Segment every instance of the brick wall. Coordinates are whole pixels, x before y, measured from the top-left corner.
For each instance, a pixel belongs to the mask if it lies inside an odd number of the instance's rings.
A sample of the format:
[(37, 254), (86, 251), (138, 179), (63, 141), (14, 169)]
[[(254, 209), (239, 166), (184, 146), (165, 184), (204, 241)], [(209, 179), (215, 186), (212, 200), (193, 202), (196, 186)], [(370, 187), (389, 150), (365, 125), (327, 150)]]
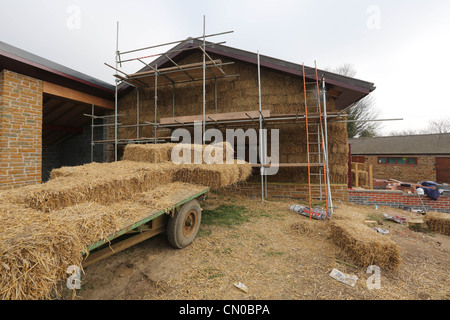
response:
[(25, 185), (39, 183), (41, 182), (42, 144), (42, 81), (6, 70), (3, 70), (0, 74), (0, 185), (0, 189), (9, 189)]
[[(288, 198), (304, 200), (308, 200), (309, 196), (308, 188), (308, 184), (286, 183), (267, 183), (267, 193), (269, 198)], [(243, 194), (252, 195), (256, 197), (261, 197), (261, 184), (254, 182), (244, 182), (235, 187), (228, 188), (230, 191), (234, 191)], [(345, 184), (331, 184), (330, 186), (333, 201), (334, 200), (348, 201), (347, 185)], [(316, 199), (320, 199), (319, 192), (320, 189), (318, 185), (312, 185), (312, 197)], [(323, 201), (325, 201), (325, 197), (323, 197)]]
[(378, 190), (374, 191), (370, 190), (348, 190), (348, 201), (356, 204), (372, 206), (379, 205), (388, 206), (398, 208), (410, 207), (412, 209), (417, 209), (421, 210), (425, 207), (426, 211), (434, 211), (450, 213), (450, 195), (441, 195), (437, 201), (433, 200), (425, 195), (418, 196), (416, 193), (408, 194), (398, 190)]
[[(436, 177), (435, 156), (422, 156), (405, 156), (408, 157), (417, 157), (417, 165), (407, 165), (385, 164), (378, 164), (378, 156), (365, 156), (365, 164), (373, 164), (373, 177), (381, 179), (394, 179), (407, 182), (432, 181), (436, 181)], [(389, 155), (389, 157), (406, 157), (403, 155)]]

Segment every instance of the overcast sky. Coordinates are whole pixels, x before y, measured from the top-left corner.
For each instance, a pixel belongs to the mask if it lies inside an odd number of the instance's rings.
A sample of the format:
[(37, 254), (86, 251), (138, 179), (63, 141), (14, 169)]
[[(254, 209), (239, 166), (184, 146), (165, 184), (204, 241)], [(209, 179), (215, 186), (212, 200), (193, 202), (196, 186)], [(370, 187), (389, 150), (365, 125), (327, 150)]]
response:
[(259, 50), (261, 54), (313, 67), (315, 59), (319, 68), (333, 69), (345, 63), (352, 64), (357, 72), (356, 78), (374, 83), (377, 88), (373, 94), (381, 119), (403, 118), (403, 121), (384, 121), (381, 133), (412, 128), (424, 128), (428, 120), (450, 116), (450, 102), (446, 96), (450, 71), (450, 0), (423, 1), (405, 0), (388, 1), (344, 0), (339, 1), (325, 0), (296, 1), (292, 0), (190, 1), (173, 0), (155, 1), (77, 0), (39, 1), (21, 0), (9, 1), (1, 0), (0, 40), (7, 43), (110, 83), (114, 81), (112, 70), (105, 66), (104, 62), (114, 63), (114, 54), (116, 43), (116, 22), (120, 21), (119, 50), (123, 51), (203, 35), (203, 15), (206, 15), (206, 34), (234, 30), (233, 34), (209, 39), (213, 41), (226, 41), (226, 45), (253, 52)]

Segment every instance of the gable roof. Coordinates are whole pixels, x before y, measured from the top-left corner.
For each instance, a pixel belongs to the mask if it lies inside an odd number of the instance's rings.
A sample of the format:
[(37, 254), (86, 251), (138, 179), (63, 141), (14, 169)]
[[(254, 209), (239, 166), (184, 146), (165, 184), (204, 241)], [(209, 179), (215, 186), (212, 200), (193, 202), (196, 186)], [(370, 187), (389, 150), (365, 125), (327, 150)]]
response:
[(85, 74), (51, 61), (29, 52), (0, 41), (0, 71), (5, 69), (35, 78), (78, 90), (112, 100), (114, 96), (115, 86)]
[(415, 154), (450, 155), (450, 133), (445, 133), (441, 134), (428, 134), (418, 135), (396, 136), (384, 137), (362, 138), (357, 138), (349, 139), (349, 143), (351, 146), (351, 153), (354, 155), (410, 155)]
[[(373, 83), (357, 79), (318, 69), (318, 76), (321, 80), (323, 74), (325, 77), (328, 91), (333, 90), (339, 94), (335, 101), (336, 110), (341, 110), (358, 101), (366, 96), (376, 88)], [(206, 52), (254, 64), (257, 65), (257, 54), (228, 46), (213, 44), (207, 41)], [(261, 66), (297, 76), (302, 77), (302, 65), (267, 56), (260, 55), (260, 62)], [(178, 51), (184, 49), (197, 47), (203, 45), (203, 41), (189, 38), (167, 51), (173, 53), (167, 54), (171, 59), (176, 60), (189, 54), (189, 51)], [(153, 67), (157, 66), (161, 68), (174, 65), (163, 55), (148, 64)], [(305, 66), (305, 78), (315, 80), (316, 78), (314, 68)], [(123, 93), (127, 92), (130, 85), (123, 83), (119, 86), (119, 90)], [(151, 70), (151, 68), (147, 66), (138, 71), (141, 72)]]

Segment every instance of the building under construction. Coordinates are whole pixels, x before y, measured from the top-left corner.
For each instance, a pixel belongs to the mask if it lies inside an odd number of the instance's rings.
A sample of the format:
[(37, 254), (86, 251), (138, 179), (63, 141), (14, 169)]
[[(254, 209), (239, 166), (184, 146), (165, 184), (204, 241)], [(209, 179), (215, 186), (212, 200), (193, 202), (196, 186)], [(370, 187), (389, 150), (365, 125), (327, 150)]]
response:
[[(279, 129), (279, 169), (278, 174), (260, 177), (267, 163), (263, 156), (255, 162), (252, 178), (239, 189), (265, 197), (317, 198), (325, 200), (328, 196), (345, 197), (348, 177), (348, 145), (344, 110), (376, 89), (372, 83), (343, 76), (319, 69), (312, 63), (307, 66), (245, 51), (209, 41), (210, 35), (203, 36), (125, 52), (116, 51), (115, 66), (108, 64), (115, 79), (115, 86), (108, 84), (3, 43), (0, 49), (0, 91), (2, 99), (1, 117), (2, 121), (1, 139), (2, 147), (0, 185), (4, 189), (45, 181), (53, 168), (86, 163), (120, 160), (125, 145), (131, 143), (169, 143), (173, 130), (180, 128), (193, 129), (194, 121), (201, 121), (204, 129), (217, 128), (223, 131), (228, 128), (243, 128), (268, 129), (269, 136), (259, 141), (258, 145), (248, 145), (247, 151), (257, 149), (260, 156), (270, 149), (270, 129)], [(122, 66), (131, 61), (142, 63), (142, 68), (132, 73), (123, 72)], [(163, 53), (147, 55), (145, 50), (160, 48)]]
[[(348, 151), (345, 109), (375, 90), (374, 84), (317, 69), (315, 61), (313, 67), (292, 63), (204, 40), (208, 37), (222, 34), (214, 34), (180, 41), (164, 53), (145, 56), (141, 51), (158, 48), (164, 44), (123, 52), (117, 50), (115, 67), (107, 64), (115, 72), (117, 97), (114, 117), (110, 114), (103, 117), (103, 126), (108, 127), (108, 139), (93, 143), (110, 145), (110, 160), (120, 159), (123, 152), (123, 146), (129, 143), (163, 143), (171, 140), (171, 133), (178, 128), (193, 130), (195, 121), (203, 122), (203, 130), (214, 128), (221, 129), (225, 137), (225, 129), (236, 128), (268, 129), (268, 136), (259, 137), (258, 144), (252, 145), (247, 140), (245, 160), (253, 163), (254, 171), (251, 179), (239, 188), (249, 193), (280, 197), (331, 199), (331, 194), (345, 199), (348, 175)], [(269, 165), (265, 156), (271, 149), (270, 129), (279, 129), (279, 169), (277, 174), (261, 177), (261, 173)], [(142, 62), (142, 69), (130, 74), (123, 72), (121, 66), (132, 61)], [(255, 149), (259, 155), (257, 162), (249, 160), (249, 153)], [(148, 58), (153, 58), (151, 62), (145, 62)]]

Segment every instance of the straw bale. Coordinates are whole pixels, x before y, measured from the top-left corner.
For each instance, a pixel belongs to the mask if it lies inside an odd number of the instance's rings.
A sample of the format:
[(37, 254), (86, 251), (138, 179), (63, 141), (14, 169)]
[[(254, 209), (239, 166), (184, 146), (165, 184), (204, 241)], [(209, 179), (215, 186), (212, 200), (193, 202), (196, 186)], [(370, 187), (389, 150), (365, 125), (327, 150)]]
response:
[(158, 163), (171, 161), (172, 157), (172, 152), (175, 146), (179, 146), (183, 147), (179, 151), (179, 156), (182, 157), (185, 151), (190, 150), (190, 160), (192, 164), (197, 159), (202, 159), (202, 163), (212, 164), (215, 161), (216, 152), (223, 152), (222, 156), (218, 155), (218, 160), (224, 162), (228, 159), (233, 159), (234, 155), (234, 150), (230, 143), (226, 142), (222, 142), (209, 145), (181, 144), (174, 143), (156, 144), (130, 144), (126, 146), (122, 160), (136, 161), (141, 162)]
[(48, 297), (57, 280), (64, 277), (66, 269), (69, 265), (79, 264), (81, 258), (80, 251), (74, 251), (69, 248), (80, 248), (80, 237), (72, 233), (73, 229), (63, 225), (60, 221), (35, 210), (22, 208), (18, 205), (1, 203), (0, 212), (0, 221), (2, 228), (0, 235), (0, 299), (39, 299)]
[(349, 256), (356, 264), (362, 267), (367, 267), (371, 265), (375, 265), (390, 270), (395, 270), (401, 265), (401, 261), (398, 245), (387, 236), (381, 235), (361, 222), (345, 219), (343, 220), (335, 220), (330, 223), (331, 231), (331, 237)]
[(184, 164), (179, 166), (178, 170), (174, 174), (174, 180), (183, 182), (187, 182), (195, 184), (201, 184), (209, 187), (213, 189), (220, 189), (246, 180), (251, 173), (252, 168), (250, 163), (236, 164), (225, 164), (216, 164), (186, 165)]
[(438, 233), (446, 235), (450, 235), (450, 214), (441, 212), (429, 212), (424, 216), (424, 221), (427, 225), (430, 230)]
[(247, 163), (240, 164), (184, 165), (176, 165), (170, 162), (155, 164), (125, 160), (119, 162), (99, 164), (94, 163), (78, 167), (64, 168), (59, 169), (51, 174), (52, 179), (45, 184), (29, 186), (8, 192), (8, 198), (13, 202), (23, 204), (31, 208), (46, 212), (75, 205), (82, 202), (89, 201), (105, 205), (130, 198), (132, 194), (148, 191), (158, 186), (176, 181), (188, 182), (213, 188), (222, 188), (247, 179), (251, 173), (251, 165)]
[(246, 162), (240, 163), (241, 162), (237, 162), (236, 164), (239, 169), (239, 181), (244, 181), (248, 179), (251, 176), (253, 168), (251, 164)]
[(124, 150), (124, 154), (122, 160), (136, 161), (140, 162), (159, 163), (169, 161), (171, 160), (171, 154), (173, 147), (178, 144), (172, 143), (166, 143), (162, 144), (127, 144)]
[[(157, 186), (177, 181), (188, 182), (213, 188), (222, 188), (245, 180), (250, 176), (252, 169), (249, 163), (238, 164), (236, 160), (231, 164), (176, 165), (169, 161), (155, 163), (124, 160), (118, 162), (108, 163), (93, 163), (75, 167), (65, 167), (53, 170), (50, 175), (51, 179), (46, 183), (39, 185), (34, 185), (12, 190), (5, 194), (6, 199), (10, 202), (22, 204), (27, 207), (47, 212), (75, 205), (87, 201), (107, 205), (122, 200), (128, 199), (134, 194), (149, 191)], [(158, 148), (153, 144), (151, 148), (138, 147), (138, 152), (132, 152), (127, 155), (136, 159), (149, 159), (158, 161), (169, 154), (168, 149)], [(233, 150), (225, 147), (224, 157), (227, 152)], [(156, 152), (152, 153), (148, 150), (161, 152), (155, 156)]]
[(152, 189), (158, 185), (172, 182), (174, 168), (169, 164), (157, 164), (139, 163), (128, 161), (119, 161), (119, 162), (99, 164), (93, 163), (79, 167), (68, 168), (58, 171), (60, 176), (57, 174), (51, 174), (52, 179), (46, 183), (39, 185), (32, 185), (11, 191), (9, 195), (13, 202), (25, 204), (28, 207), (43, 211), (47, 211), (59, 209), (87, 201), (91, 201), (106, 205), (120, 200), (129, 199), (132, 194), (146, 191)]
[[(363, 187), (368, 186), (369, 180), (367, 171), (363, 171), (359, 170), (358, 173), (358, 180), (359, 186)], [(353, 183), (354, 184), (356, 180), (356, 174), (354, 169), (351, 170), (352, 175), (352, 179)]]

